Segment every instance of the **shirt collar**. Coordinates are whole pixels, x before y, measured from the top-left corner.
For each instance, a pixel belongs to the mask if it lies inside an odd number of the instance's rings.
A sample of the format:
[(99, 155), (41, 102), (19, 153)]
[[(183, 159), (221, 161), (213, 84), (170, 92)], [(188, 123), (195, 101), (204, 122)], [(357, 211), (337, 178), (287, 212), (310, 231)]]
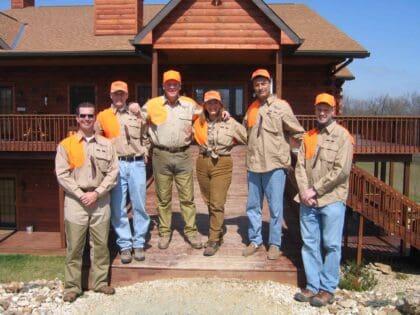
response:
[(115, 115), (118, 111), (121, 112), (127, 112), (128, 110), (128, 109), (127, 105), (125, 105), (120, 109), (122, 110), (118, 110), (112, 103), (111, 105), (111, 109)]

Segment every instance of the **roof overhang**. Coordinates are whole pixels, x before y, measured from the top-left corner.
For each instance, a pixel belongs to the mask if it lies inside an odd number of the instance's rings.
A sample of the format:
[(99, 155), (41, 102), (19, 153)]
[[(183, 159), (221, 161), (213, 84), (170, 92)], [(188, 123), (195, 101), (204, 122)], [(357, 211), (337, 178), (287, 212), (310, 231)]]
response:
[(318, 51), (312, 50), (314, 51), (293, 51), (292, 55), (299, 56), (304, 56), (333, 57), (356, 58), (366, 58), (370, 56), (370, 52), (366, 51)]

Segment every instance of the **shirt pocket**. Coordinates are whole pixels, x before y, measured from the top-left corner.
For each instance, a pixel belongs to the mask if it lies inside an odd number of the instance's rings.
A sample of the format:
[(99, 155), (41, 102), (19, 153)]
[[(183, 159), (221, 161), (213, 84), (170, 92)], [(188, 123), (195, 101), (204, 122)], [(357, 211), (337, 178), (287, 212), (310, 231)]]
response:
[(320, 155), (319, 157), (321, 161), (322, 165), (321, 164), (322, 170), (326, 170), (330, 171), (333, 167), (339, 149), (338, 144), (334, 141), (327, 139), (326, 138), (320, 148)]
[(130, 116), (130, 118), (127, 123), (127, 124), (129, 135), (130, 138), (139, 139), (140, 139), (141, 135), (141, 125), (138, 120), (137, 118), (131, 118)]
[(278, 134), (278, 129), (274, 119), (272, 118), (275, 118), (275, 114), (271, 111), (268, 111), (270, 112), (265, 113), (260, 116), (260, 121), (262, 118), (262, 126), (261, 126), (263, 129), (271, 134), (276, 135)]
[(102, 173), (106, 173), (110, 164), (111, 158), (111, 156), (109, 152), (105, 148), (99, 147), (97, 146), (95, 149), (95, 160), (97, 164), (97, 166)]
[(232, 145), (233, 143), (233, 133), (229, 127), (222, 126), (218, 129), (217, 134), (217, 141), (216, 139), (217, 144), (223, 147)]

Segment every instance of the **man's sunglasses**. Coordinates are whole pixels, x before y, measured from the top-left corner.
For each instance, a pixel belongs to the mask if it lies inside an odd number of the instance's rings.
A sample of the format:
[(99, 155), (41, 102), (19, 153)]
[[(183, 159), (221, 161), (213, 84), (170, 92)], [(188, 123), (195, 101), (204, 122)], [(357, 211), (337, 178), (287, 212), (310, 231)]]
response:
[(94, 118), (95, 115), (93, 114), (79, 114), (79, 117), (82, 118)]

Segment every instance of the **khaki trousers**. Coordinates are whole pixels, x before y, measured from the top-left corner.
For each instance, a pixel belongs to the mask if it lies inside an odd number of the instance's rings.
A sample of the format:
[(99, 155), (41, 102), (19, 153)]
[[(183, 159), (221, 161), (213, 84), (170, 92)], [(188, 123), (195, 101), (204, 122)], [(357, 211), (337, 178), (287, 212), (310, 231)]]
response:
[(219, 242), (222, 238), (223, 234), (224, 212), (224, 206), (226, 201), (227, 193), (231, 183), (232, 175), (232, 167), (233, 165), (231, 156), (221, 156), (217, 159), (213, 159), (202, 155), (199, 155), (196, 161), (196, 169), (197, 177), (203, 200), (207, 204), (209, 212), (209, 240)]
[(190, 237), (197, 235), (196, 216), (196, 208), (194, 202), (193, 176), (192, 167), (192, 161), (189, 149), (183, 152), (172, 153), (154, 148), (152, 157), (153, 169), (153, 173), (155, 181), (155, 187), (157, 198), (157, 204), (159, 219), (159, 232), (160, 236), (169, 236), (172, 232), (171, 226), (172, 220), (172, 212), (171, 208), (172, 196), (172, 184), (174, 180), (176, 185), (180, 206), (183, 219), (185, 223), (184, 230), (185, 236)]
[(93, 255), (91, 255), (92, 280), (94, 291), (108, 284), (108, 275), (110, 263), (110, 259), (108, 245), (108, 240), (110, 224), (109, 219), (96, 224), (91, 221), (87, 224), (81, 225), (65, 220), (65, 227), (67, 246), (67, 252), (65, 264), (65, 275), (64, 292), (74, 292), (78, 294), (82, 293), (82, 257), (88, 231), (90, 236), (90, 243), (93, 244)]

